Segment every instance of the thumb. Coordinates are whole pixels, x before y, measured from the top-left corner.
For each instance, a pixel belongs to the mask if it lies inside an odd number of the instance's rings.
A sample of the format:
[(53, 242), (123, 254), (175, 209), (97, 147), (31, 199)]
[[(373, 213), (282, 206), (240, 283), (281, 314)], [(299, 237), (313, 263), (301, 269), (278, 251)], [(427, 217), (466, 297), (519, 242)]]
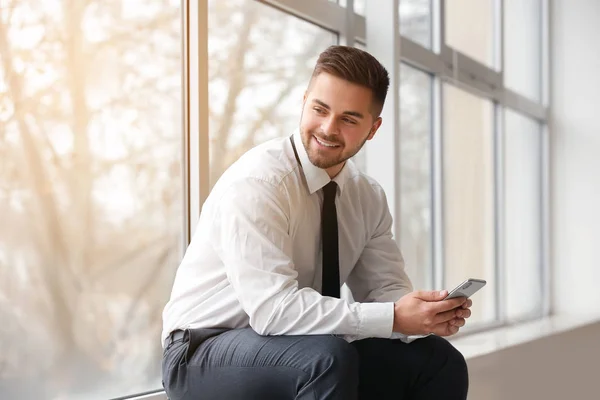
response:
[(447, 290), (442, 290), (440, 291), (419, 291), (415, 292), (415, 297), (425, 301), (430, 301), (430, 302), (443, 300), (447, 295), (448, 294)]

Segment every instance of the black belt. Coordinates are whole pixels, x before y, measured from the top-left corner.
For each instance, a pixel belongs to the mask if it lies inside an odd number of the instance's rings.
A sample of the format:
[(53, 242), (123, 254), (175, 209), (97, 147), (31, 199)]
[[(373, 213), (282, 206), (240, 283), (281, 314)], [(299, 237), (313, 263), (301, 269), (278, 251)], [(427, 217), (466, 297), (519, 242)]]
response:
[(168, 346), (177, 341), (181, 341), (187, 337), (186, 332), (187, 334), (187, 331), (181, 330), (176, 330), (172, 332), (171, 332), (167, 338), (166, 337), (165, 345)]

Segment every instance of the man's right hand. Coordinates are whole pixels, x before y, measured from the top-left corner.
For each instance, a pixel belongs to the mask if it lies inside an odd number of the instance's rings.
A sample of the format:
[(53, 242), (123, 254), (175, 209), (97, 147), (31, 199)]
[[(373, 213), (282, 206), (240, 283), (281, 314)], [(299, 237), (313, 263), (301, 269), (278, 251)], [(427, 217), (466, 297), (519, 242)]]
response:
[(452, 321), (458, 318), (464, 318), (470, 316), (470, 310), (465, 310), (460, 307), (468, 301), (465, 297), (442, 300), (447, 296), (448, 292), (444, 290), (442, 291), (417, 291), (409, 293), (396, 302), (394, 306), (394, 316), (393, 331), (402, 333), (408, 335), (424, 335), (432, 333), (439, 336), (449, 336), (458, 332), (459, 328)]

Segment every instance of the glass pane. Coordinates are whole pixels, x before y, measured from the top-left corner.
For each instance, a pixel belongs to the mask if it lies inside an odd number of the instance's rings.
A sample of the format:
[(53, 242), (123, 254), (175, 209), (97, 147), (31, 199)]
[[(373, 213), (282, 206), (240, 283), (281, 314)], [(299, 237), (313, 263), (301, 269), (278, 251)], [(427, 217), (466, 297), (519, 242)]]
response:
[(542, 306), (541, 254), (542, 248), (541, 233), (541, 129), (536, 121), (509, 110), (505, 110), (505, 202), (504, 206), (505, 220), (505, 250), (507, 314), (509, 319), (515, 319), (540, 315)]
[(0, 357), (0, 399), (104, 399), (161, 388), (161, 312), (169, 294), (174, 273), (181, 256), (183, 226), (181, 162), (181, 25), (179, 1), (21, 1), (0, 9), (0, 245), (0, 343), (4, 344)]
[(527, 1), (504, 1), (504, 34), (504, 82), (506, 87), (534, 100), (539, 101), (541, 97), (541, 7), (540, 0), (531, 0)]
[[(355, 14), (363, 15), (364, 17), (365, 13), (365, 9), (366, 5), (365, 0), (354, 0), (354, 10)], [(345, 0), (341, 0), (343, 1)]]
[[(357, 14), (364, 16), (365, 14), (365, 9), (366, 5), (365, 0), (354, 0), (353, 5), (354, 9), (354, 13)], [(340, 0), (338, 1), (337, 1), (340, 6), (345, 7), (347, 6), (347, 1), (345, 0)], [(331, 1), (336, 2), (336, 0), (328, 0)]]
[(494, 0), (445, 0), (445, 39), (447, 45), (484, 64), (493, 67), (494, 55)]
[(443, 149), (443, 180), (444, 200), (443, 204), (444, 234), (445, 284), (449, 290), (468, 278), (480, 278), (488, 281), (488, 285), (474, 296), (473, 314), (469, 323), (493, 320), (495, 316), (494, 247), (494, 205), (493, 104), (487, 100), (474, 96), (446, 83), (443, 88), (443, 126), (444, 130)]
[(424, 289), (432, 289), (431, 273), (432, 269), (431, 220), (431, 157), (432, 101), (431, 78), (428, 74), (401, 63), (400, 108), (400, 160), (401, 164), (400, 177), (400, 200), (401, 210), (400, 245), (405, 261), (406, 268), (415, 288)]
[(431, 48), (431, 0), (399, 0), (400, 31), (401, 35), (409, 38), (427, 48)]
[(210, 181), (213, 186), (223, 172), (246, 151), (258, 144), (272, 138), (290, 135), (298, 126), (302, 104), (302, 98), (318, 56), (325, 48), (337, 41), (336, 35), (319, 27), (256, 1), (230, 0), (210, 0), (209, 5), (209, 31), (210, 155)]

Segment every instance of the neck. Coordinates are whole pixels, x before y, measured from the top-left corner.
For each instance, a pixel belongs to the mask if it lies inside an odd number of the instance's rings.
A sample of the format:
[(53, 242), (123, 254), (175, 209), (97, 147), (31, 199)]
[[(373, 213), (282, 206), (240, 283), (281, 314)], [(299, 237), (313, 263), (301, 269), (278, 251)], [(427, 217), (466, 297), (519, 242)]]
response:
[(339, 174), (345, 165), (345, 160), (344, 162), (326, 169), (326, 171), (331, 179), (332, 179)]

